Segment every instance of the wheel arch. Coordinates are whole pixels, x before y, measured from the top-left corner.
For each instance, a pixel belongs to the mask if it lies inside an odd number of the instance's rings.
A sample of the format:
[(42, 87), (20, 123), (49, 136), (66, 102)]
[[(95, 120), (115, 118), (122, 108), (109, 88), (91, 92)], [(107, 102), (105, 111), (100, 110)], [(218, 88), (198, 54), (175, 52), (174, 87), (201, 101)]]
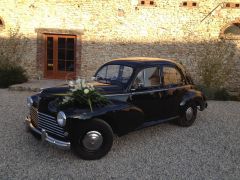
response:
[(188, 91), (183, 97), (180, 103), (181, 110), (183, 106), (184, 108), (188, 103), (193, 102), (195, 103), (197, 107), (201, 107), (198, 109), (203, 110), (206, 106), (206, 99), (203, 94), (199, 91), (195, 91), (196, 90), (192, 91)]

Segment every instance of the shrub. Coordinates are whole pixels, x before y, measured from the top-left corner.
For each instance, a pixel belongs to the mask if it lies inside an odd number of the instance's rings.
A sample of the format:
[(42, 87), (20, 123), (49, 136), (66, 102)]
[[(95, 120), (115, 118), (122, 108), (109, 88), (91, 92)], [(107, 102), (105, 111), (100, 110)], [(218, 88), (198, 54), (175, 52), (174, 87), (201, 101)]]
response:
[(227, 89), (218, 89), (220, 90), (216, 90), (214, 94), (214, 99), (219, 100), (224, 100), (222, 101), (231, 100), (232, 99), (230, 94), (225, 90)]
[[(205, 34), (201, 37), (201, 41), (196, 41), (199, 37), (200, 34), (196, 33), (193, 25), (189, 22), (183, 27), (187, 33), (186, 40), (187, 41), (194, 45), (197, 43), (197, 48), (191, 47), (191, 54), (193, 53), (193, 56), (190, 57), (187, 66), (195, 68), (195, 75), (197, 82), (203, 86), (203, 90), (209, 98), (214, 99), (229, 99), (231, 95), (227, 92), (224, 88), (228, 87), (229, 81), (231, 84), (231, 78), (237, 78), (234, 72), (238, 71), (237, 66), (238, 56), (237, 51), (237, 47), (236, 42), (222, 39), (221, 40), (217, 39), (211, 39)], [(211, 28), (211, 24), (208, 23), (207, 27)]]
[(6, 88), (10, 86), (10, 85), (22, 83), (27, 81), (28, 79), (25, 73), (25, 70), (20, 66), (14, 65), (10, 65), (12, 66), (5, 66), (0, 68), (0, 88)]
[(8, 33), (8, 37), (0, 37), (0, 88), (5, 88), (13, 84), (22, 83), (28, 80), (27, 79), (27, 78), (25, 70), (21, 67), (21, 64), (23, 64), (23, 61), (27, 53), (26, 52), (26, 45), (28, 41), (28, 39), (22, 35), (19, 31), (19, 27), (17, 27), (13, 29), (9, 29)]
[(228, 91), (224, 88), (215, 88), (209, 87), (202, 85), (198, 85), (197, 87), (204, 93), (208, 100), (214, 100), (229, 101), (229, 100), (234, 101), (238, 101), (240, 100), (239, 98), (228, 93)]
[(214, 96), (216, 89), (215, 88), (207, 87), (203, 85), (197, 85), (197, 89), (198, 89), (203, 92), (205, 96), (206, 96), (208, 100), (214, 100)]

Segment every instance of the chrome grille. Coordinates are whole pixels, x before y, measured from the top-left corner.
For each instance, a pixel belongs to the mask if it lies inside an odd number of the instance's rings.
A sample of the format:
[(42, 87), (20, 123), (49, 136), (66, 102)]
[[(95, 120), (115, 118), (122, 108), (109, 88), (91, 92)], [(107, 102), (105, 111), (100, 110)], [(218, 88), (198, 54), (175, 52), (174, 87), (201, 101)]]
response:
[(36, 108), (32, 107), (31, 106), (30, 115), (32, 124), (36, 127), (38, 127), (38, 113)]
[(58, 125), (55, 118), (51, 116), (38, 112), (38, 126), (41, 128), (46, 130), (46, 131), (59, 136), (64, 137), (64, 132), (63, 128)]
[(64, 129), (57, 124), (56, 119), (55, 117), (51, 116), (48, 115), (37, 111), (37, 109), (33, 108), (32, 107), (30, 112), (31, 116), (31, 119), (34, 126), (38, 128), (46, 130), (46, 132), (62, 137), (64, 137)]

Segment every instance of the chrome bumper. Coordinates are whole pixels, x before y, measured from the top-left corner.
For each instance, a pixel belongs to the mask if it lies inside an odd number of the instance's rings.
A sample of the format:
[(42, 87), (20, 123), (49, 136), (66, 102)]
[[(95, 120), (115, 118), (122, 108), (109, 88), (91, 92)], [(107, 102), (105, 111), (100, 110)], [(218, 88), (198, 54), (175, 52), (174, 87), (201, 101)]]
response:
[(25, 122), (26, 126), (28, 127), (25, 127), (36, 133), (40, 135), (42, 140), (42, 141), (46, 141), (51, 144), (59, 148), (67, 150), (70, 149), (70, 144), (71, 146), (70, 142), (67, 142), (61, 141), (49, 136), (45, 130), (40, 131), (33, 126), (29, 117), (26, 117)]

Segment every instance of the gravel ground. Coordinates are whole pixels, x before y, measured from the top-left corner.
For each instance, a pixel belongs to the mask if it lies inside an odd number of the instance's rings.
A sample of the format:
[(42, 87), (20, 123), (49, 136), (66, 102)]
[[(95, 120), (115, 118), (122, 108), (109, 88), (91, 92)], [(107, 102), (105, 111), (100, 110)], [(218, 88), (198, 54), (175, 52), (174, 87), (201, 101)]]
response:
[(25, 132), (24, 125), (24, 118), (28, 111), (26, 104), (26, 97), (31, 93), (9, 91), (0, 89), (0, 179), (102, 179), (239, 179), (240, 175), (240, 102), (226, 102), (208, 101), (209, 105), (208, 109), (198, 114), (198, 118), (194, 125), (188, 128), (182, 128), (170, 123), (166, 123), (134, 132), (120, 138), (115, 137), (112, 149), (107, 156), (99, 160), (93, 161), (85, 161), (78, 158), (72, 153), (68, 151), (61, 150), (47, 144), (42, 144), (30, 134)]

